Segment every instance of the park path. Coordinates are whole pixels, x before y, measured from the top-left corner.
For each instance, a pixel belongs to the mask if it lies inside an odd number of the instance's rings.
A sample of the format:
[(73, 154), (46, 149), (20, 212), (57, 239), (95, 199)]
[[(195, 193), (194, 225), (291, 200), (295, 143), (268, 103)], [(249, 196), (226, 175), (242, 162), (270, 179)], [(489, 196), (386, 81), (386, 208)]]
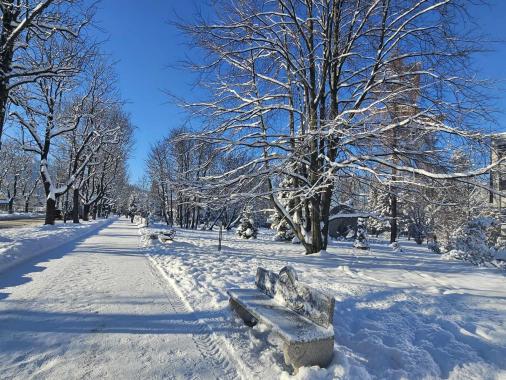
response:
[(138, 248), (139, 237), (137, 228), (125, 220), (118, 220), (93, 235), (75, 243), (69, 243), (36, 262), (27, 262), (5, 275), (0, 276), (0, 379), (172, 379), (234, 379), (238, 376), (228, 357), (224, 355), (204, 324), (199, 321)]

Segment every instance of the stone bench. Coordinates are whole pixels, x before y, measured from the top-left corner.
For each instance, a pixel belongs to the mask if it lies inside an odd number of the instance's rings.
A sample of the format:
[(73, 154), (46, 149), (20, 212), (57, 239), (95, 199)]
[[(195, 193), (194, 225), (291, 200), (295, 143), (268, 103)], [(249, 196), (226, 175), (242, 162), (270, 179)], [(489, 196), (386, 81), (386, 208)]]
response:
[(159, 231), (158, 234), (158, 239), (161, 243), (165, 243), (168, 241), (173, 241), (175, 237), (176, 233), (176, 230), (172, 229), (171, 230), (167, 230)]
[(302, 366), (314, 366), (327, 367), (333, 358), (334, 334), (332, 323), (335, 302), (334, 298), (307, 286), (298, 281), (296, 273), (291, 267), (285, 267), (278, 274), (259, 267), (256, 276), (256, 288), (234, 289), (228, 289), (230, 306), (243, 320), (248, 326), (253, 326), (259, 321), (266, 325), (283, 340), (283, 348), (285, 363), (296, 369)]

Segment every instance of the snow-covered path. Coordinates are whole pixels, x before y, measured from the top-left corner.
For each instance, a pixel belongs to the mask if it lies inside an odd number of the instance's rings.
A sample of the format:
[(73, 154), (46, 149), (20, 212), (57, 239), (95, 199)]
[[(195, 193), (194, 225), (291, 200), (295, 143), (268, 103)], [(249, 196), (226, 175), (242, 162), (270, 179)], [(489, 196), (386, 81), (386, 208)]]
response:
[(171, 286), (139, 251), (137, 229), (124, 220), (119, 220), (84, 240), (66, 245), (46, 257), (47, 261), (37, 264), (28, 262), (0, 277), (0, 379), (39, 379), (110, 378), (123, 379), (156, 378), (230, 379), (239, 377), (227, 356), (223, 354), (206, 328), (185, 305)]

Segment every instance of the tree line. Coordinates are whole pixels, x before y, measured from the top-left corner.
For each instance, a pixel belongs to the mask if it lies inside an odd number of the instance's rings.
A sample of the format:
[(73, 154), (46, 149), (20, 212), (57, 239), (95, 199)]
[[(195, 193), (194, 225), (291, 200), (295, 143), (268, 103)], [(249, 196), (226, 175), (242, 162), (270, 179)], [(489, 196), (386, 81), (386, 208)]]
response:
[(87, 2), (78, 0), (1, 0), (0, 61), (0, 189), (8, 198), (10, 213), (16, 198), (21, 197), (24, 201), (24, 210), (28, 211), (30, 197), (40, 188), (44, 199), (45, 224), (54, 224), (58, 209), (62, 210), (65, 218), (72, 217), (73, 222), (78, 223), (80, 218), (85, 220), (118, 208), (123, 197), (122, 192), (128, 185), (126, 161), (131, 151), (133, 127), (128, 114), (124, 111), (123, 102), (115, 85), (117, 79), (113, 66), (101, 50), (100, 44), (94, 40), (91, 32), (96, 8)]
[(445, 0), (283, 0), (223, 1), (214, 1), (209, 13), (178, 25), (198, 58), (185, 63), (184, 68), (198, 73), (199, 99), (190, 101), (174, 98), (187, 113), (193, 129), (179, 128), (154, 146), (148, 159), (149, 178), (167, 221), (189, 227), (214, 224), (214, 220), (224, 219), (227, 225), (248, 204), (259, 210), (269, 210), (293, 232), (308, 254), (327, 249), (332, 208), (351, 201), (370, 214), (378, 230), (387, 225), (391, 242), (395, 242), (407, 219), (411, 229), (452, 229), (475, 204), (487, 205), (486, 191), (499, 192), (489, 186), (487, 175), (503, 161), (490, 162), (491, 142), (496, 135), (488, 127), (493, 120), (487, 89), (488, 83), (479, 79), (472, 62), (473, 56), (484, 49), (482, 40), (468, 28), (471, 0)]

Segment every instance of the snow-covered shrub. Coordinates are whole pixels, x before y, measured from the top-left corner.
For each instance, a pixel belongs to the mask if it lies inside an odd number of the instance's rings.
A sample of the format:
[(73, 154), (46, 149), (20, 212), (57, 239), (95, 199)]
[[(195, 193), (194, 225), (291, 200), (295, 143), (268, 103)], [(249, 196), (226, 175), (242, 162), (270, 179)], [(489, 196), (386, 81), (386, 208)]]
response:
[(278, 241), (291, 241), (295, 236), (293, 231), (289, 225), (286, 220), (279, 212), (274, 212), (271, 216), (269, 220), (271, 223), (271, 229), (275, 230), (276, 234), (274, 235), (273, 240)]
[(432, 240), (427, 243), (427, 245), (428, 249), (434, 253), (438, 254), (442, 254), (441, 249), (437, 240), (436, 236), (433, 236)]
[(480, 217), (472, 220), (466, 224), (463, 228), (458, 230), (455, 234), (453, 248), (444, 253), (444, 257), (448, 259), (456, 259), (470, 262), (476, 265), (483, 265), (484, 263), (493, 261), (497, 250), (494, 245), (497, 241), (497, 223), (495, 219), (487, 217)]
[(248, 239), (253, 238), (254, 240), (257, 236), (258, 231), (254, 224), (254, 220), (252, 217), (251, 211), (248, 207), (247, 209), (245, 209), (241, 218), (240, 224), (237, 229), (236, 232), (237, 235), (242, 238)]
[(362, 249), (369, 249), (369, 245), (366, 228), (365, 224), (365, 220), (363, 218), (359, 218), (357, 222), (357, 229), (356, 238), (353, 245), (355, 248)]
[(399, 253), (403, 252), (401, 246), (400, 248), (400, 244), (396, 241), (394, 242), (389, 244), (389, 246), (394, 252), (398, 252)]

